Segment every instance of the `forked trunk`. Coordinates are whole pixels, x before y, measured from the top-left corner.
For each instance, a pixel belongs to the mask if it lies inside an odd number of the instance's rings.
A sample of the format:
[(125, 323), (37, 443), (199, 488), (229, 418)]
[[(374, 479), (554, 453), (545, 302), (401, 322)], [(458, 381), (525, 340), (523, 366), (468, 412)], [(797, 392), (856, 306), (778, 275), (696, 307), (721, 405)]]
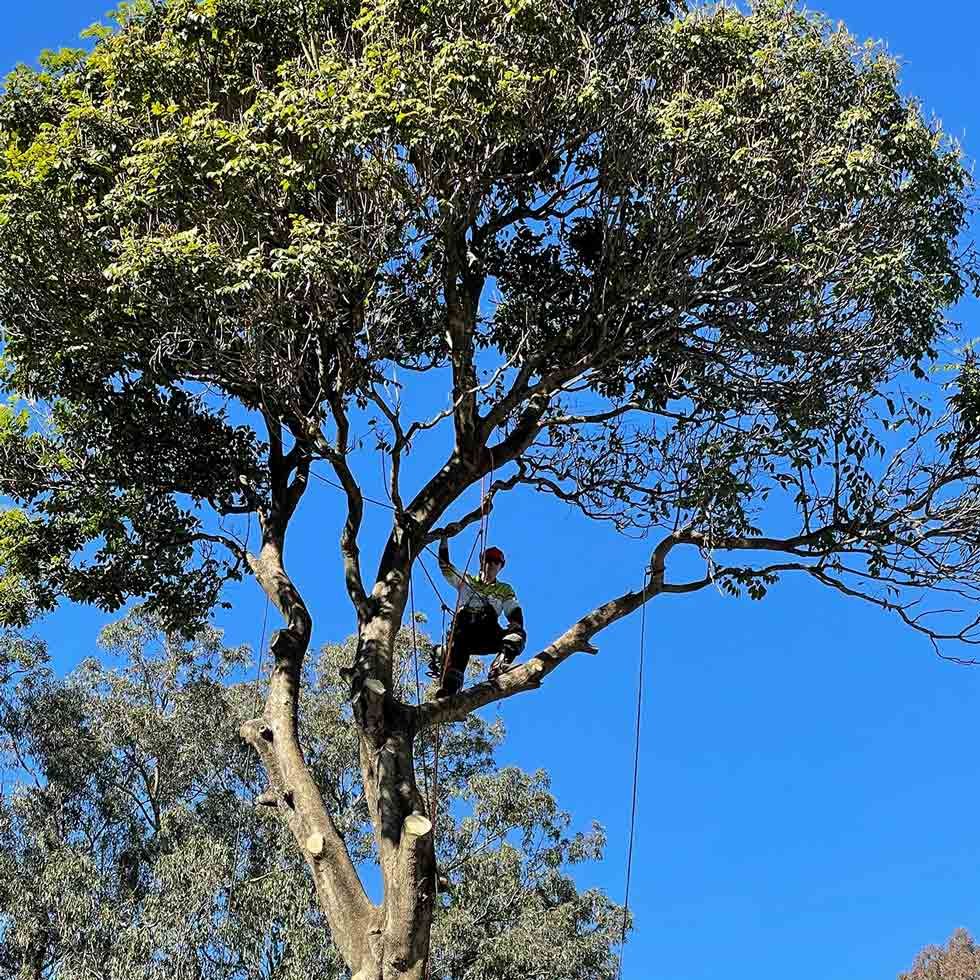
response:
[(308, 864), (333, 941), (357, 980), (422, 980), (425, 973), (434, 898), (435, 866), (433, 830), (415, 780), (413, 748), (418, 709), (393, 697), (392, 668), (394, 643), (404, 604), (404, 589), (381, 583), (371, 599), (375, 614), (361, 621), (355, 662), (348, 673), (354, 720), (358, 730), (362, 779), (369, 815), (376, 839), (384, 890), (380, 907), (371, 903), (302, 752), (299, 725), (299, 695), (303, 663), (312, 630), (312, 618), (283, 565), (284, 523), (266, 520), (261, 553), (249, 560), (260, 584), (282, 613), (287, 625), (275, 633), (270, 646), (274, 661), (263, 715), (242, 725), (242, 734), (259, 753), (269, 778), (269, 788), (257, 802), (279, 809)]
[(375, 675), (358, 682), (359, 669), (371, 664), (390, 664), (395, 631), (390, 622), (379, 617), (361, 627), (354, 685), (360, 683), (361, 691), (355, 698), (355, 717), (360, 731), (360, 760), (365, 796), (376, 840), (384, 889), (375, 941), (371, 943), (372, 961), (354, 975), (360, 980), (420, 980), (424, 976), (432, 917), (435, 881), (434, 836), (425, 801), (416, 786), (413, 747), (416, 718), (414, 710), (391, 696), (390, 670), (385, 672), (385, 685)]

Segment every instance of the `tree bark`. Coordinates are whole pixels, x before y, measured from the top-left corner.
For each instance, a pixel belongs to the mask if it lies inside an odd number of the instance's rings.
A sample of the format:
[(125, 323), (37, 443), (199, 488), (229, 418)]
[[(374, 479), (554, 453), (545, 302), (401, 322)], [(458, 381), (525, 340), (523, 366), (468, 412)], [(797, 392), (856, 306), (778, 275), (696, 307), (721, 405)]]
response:
[[(375, 676), (362, 684), (353, 705), (357, 722), (363, 787), (378, 849), (384, 892), (381, 910), (378, 958), (374, 973), (365, 973), (363, 980), (421, 980), (425, 971), (435, 891), (435, 863), (433, 827), (422, 814), (427, 807), (416, 786), (413, 743), (416, 729), (416, 709), (399, 702)], [(384, 612), (365, 624), (360, 632), (358, 664), (376, 664), (390, 685), (393, 647), (402, 604), (395, 599), (393, 610), (383, 601)]]
[(298, 715), (301, 669), (313, 626), (305, 604), (283, 567), (281, 535), (267, 531), (260, 554), (250, 562), (258, 580), (287, 622), (269, 644), (274, 660), (268, 697), (262, 715), (243, 724), (241, 735), (256, 749), (268, 774), (270, 789), (262, 795), (262, 803), (274, 805), (283, 816), (308, 864), (333, 939), (356, 980), (422, 980), (425, 972), (435, 890), (434, 836), (415, 779), (413, 742), (416, 728), (416, 710), (391, 696), (391, 660), (402, 604), (399, 589), (393, 589), (394, 602), (383, 585), (372, 598), (378, 612), (359, 627), (358, 651), (351, 677), (354, 716), (359, 732), (363, 786), (378, 849), (385, 894), (379, 907), (371, 903), (304, 758), (299, 740)]
[(288, 625), (275, 633), (269, 646), (274, 659), (267, 700), (262, 715), (243, 724), (240, 734), (257, 750), (270, 780), (270, 792), (310, 867), (321, 907), (329, 923), (333, 938), (345, 959), (352, 967), (370, 957), (369, 931), (375, 915), (347, 851), (308, 768), (299, 742), (298, 711), (301, 671), (313, 624), (303, 601), (284, 569), (282, 557), (282, 533), (266, 528), (260, 554), (250, 562), (260, 584), (281, 612)]

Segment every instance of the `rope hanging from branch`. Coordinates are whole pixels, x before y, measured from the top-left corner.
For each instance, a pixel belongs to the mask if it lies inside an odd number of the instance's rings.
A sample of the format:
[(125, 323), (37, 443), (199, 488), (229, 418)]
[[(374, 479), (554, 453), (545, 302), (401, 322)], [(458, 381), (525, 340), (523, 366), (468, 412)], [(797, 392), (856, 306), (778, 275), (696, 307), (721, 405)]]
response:
[(646, 604), (649, 575), (649, 569), (644, 577), (642, 595), (637, 692), (635, 724), (634, 751), (629, 835), (625, 879), (625, 889), (617, 976), (617, 980), (621, 980), (629, 915), (629, 904), (632, 866), (635, 836), (635, 823), (638, 794), (638, 784), (641, 738), (642, 701), (644, 678)]
[[(434, 732), (433, 767), (430, 793), (430, 781), (425, 751), (424, 741), (420, 741), (424, 786), (429, 805), (429, 813), (433, 836), (433, 850), (437, 839), (438, 791), (442, 725), (436, 725)], [(454, 608), (450, 610), (419, 554), (419, 563), (441, 606), (443, 617), (441, 636), (443, 655), (440, 684), (444, 684), (461, 598), (461, 591), (458, 590)], [(412, 570), (415, 558), (409, 544), (409, 594), (412, 629), (413, 657), (417, 703), (421, 704), (422, 698), (418, 659), (418, 642)], [(479, 530), (468, 555), (463, 572), (464, 580), (468, 573), (473, 556), (479, 545), (481, 552), (485, 549), (489, 523), (489, 514), (487, 505), (488, 484), (485, 477), (481, 482), (481, 518)], [(432, 959), (430, 949), (425, 972), (426, 980), (431, 977)], [(447, 635), (446, 614), (452, 611), (452, 621)], [(438, 871), (435, 877), (435, 897), (438, 898)]]

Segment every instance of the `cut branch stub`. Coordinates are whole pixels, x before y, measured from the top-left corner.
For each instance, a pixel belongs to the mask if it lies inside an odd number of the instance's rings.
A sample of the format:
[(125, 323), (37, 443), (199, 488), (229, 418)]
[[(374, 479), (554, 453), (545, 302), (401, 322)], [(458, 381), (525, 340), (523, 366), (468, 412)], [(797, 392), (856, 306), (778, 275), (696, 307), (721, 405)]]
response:
[(431, 832), (432, 828), (432, 823), (428, 818), (419, 813), (413, 813), (405, 818), (403, 826), (405, 833), (415, 837), (421, 837)]

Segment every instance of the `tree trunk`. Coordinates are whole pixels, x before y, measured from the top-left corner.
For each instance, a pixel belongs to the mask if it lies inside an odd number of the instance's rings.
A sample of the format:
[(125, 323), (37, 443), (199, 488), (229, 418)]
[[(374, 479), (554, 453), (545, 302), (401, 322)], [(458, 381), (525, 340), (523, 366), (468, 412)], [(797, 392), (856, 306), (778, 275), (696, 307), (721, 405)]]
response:
[(334, 942), (354, 973), (370, 958), (372, 926), (376, 919), (375, 910), (366, 895), (343, 840), (323, 802), (323, 796), (312, 777), (301, 748), (298, 726), (298, 711), (301, 671), (313, 624), (303, 600), (285, 571), (282, 558), (282, 529), (265, 527), (262, 552), (250, 562), (260, 584), (286, 620), (286, 627), (275, 632), (269, 647), (274, 659), (268, 694), (262, 715), (243, 724), (241, 734), (258, 752), (271, 784), (261, 800), (278, 808), (302, 851), (313, 876), (319, 903), (329, 924)]
[(379, 907), (369, 901), (345, 846), (303, 756), (298, 731), (299, 682), (312, 627), (306, 607), (283, 567), (280, 542), (268, 539), (252, 565), (262, 586), (286, 618), (287, 625), (273, 636), (270, 647), (274, 660), (268, 697), (262, 715), (242, 725), (242, 735), (259, 753), (271, 783), (260, 802), (278, 807), (307, 862), (333, 939), (356, 980), (424, 980), (435, 887), (434, 835), (415, 781), (413, 744), (417, 721), (416, 708), (400, 702), (390, 694), (392, 654), (399, 616), (386, 600), (377, 602), (383, 611), (360, 626), (357, 656), (350, 672), (352, 705), (359, 736), (363, 786), (378, 849), (385, 894)]
[[(357, 973), (357, 980), (420, 980), (424, 976), (432, 917), (435, 882), (434, 835), (432, 825), (424, 813), (427, 806), (416, 785), (414, 763), (415, 709), (396, 700), (375, 675), (363, 681), (354, 706), (360, 737), (360, 756), (363, 786), (378, 849), (384, 892), (381, 910), (378, 957), (368, 972)], [(390, 617), (380, 615), (362, 626), (359, 637), (359, 651), (355, 669), (370, 664), (391, 686), (391, 660), (396, 629)]]

